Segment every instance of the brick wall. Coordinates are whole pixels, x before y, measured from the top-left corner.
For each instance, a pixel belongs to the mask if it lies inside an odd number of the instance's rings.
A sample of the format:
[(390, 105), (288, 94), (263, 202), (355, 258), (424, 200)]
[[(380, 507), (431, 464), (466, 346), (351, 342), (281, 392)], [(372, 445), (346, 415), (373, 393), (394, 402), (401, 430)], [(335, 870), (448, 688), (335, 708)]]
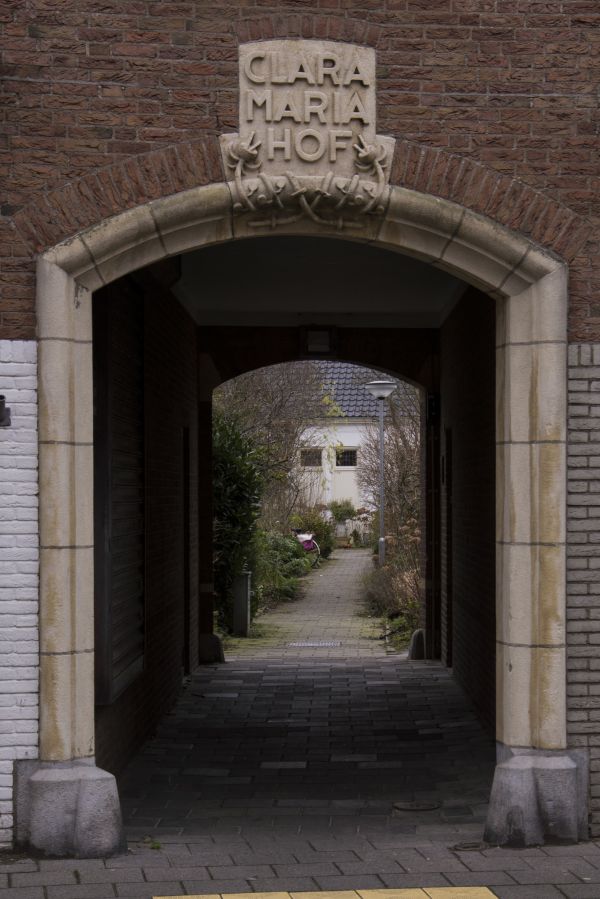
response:
[(569, 745), (589, 747), (591, 770), (591, 812), (592, 834), (600, 834), (600, 683), (600, 344), (573, 344), (569, 349), (568, 531), (567, 570), (568, 692), (568, 723)]
[[(442, 436), (448, 427), (452, 433), (452, 575), (453, 585), (452, 608), (452, 662), (455, 675), (474, 703), (481, 718), (493, 732), (495, 724), (495, 355), (494, 347), (495, 309), (493, 300), (472, 289), (464, 297), (441, 329), (441, 386)], [(443, 520), (442, 548), (445, 544), (447, 523)], [(445, 507), (445, 484), (442, 488), (442, 508)]]
[[(0, 360), (35, 336), (34, 261), (37, 251), (137, 203), (222, 178), (216, 135), (237, 129), (237, 42), (272, 37), (324, 37), (365, 43), (378, 49), (378, 131), (398, 137), (390, 182), (454, 200), (532, 237), (570, 262), (569, 338), (573, 341), (600, 341), (600, 244), (590, 237), (600, 220), (597, 189), (597, 31), (600, 11), (595, 0), (550, 0), (521, 4), (481, 3), (479, 0), (353, 0), (333, 5), (330, 0), (275, 5), (245, 0), (221, 8), (185, 0), (174, 3), (104, 0), (99, 6), (77, 0), (6, 3), (0, 12), (0, 47), (4, 69), (0, 85), (0, 337), (16, 341), (16, 349), (0, 344)], [(594, 567), (597, 555), (593, 518), (594, 477), (572, 477), (570, 551), (570, 691), (581, 692), (571, 698), (571, 741), (594, 742)], [(35, 621), (37, 576), (22, 569), (37, 560), (9, 558), (7, 564), (19, 567), (16, 586), (12, 574), (1, 573), (2, 614), (10, 628), (18, 626), (10, 616), (19, 608), (18, 622), (25, 634)], [(33, 492), (2, 475), (0, 489), (18, 493), (18, 512), (0, 506), (0, 529), (8, 519), (25, 532), (6, 551), (27, 554), (37, 514)], [(121, 717), (106, 715), (99, 754), (114, 754), (119, 723), (143, 696), (155, 689), (158, 703), (166, 706), (172, 694), (171, 672), (165, 686), (157, 668), (148, 683), (121, 703)], [(594, 428), (585, 428), (593, 413), (573, 416), (572, 473), (590, 472)], [(187, 349), (155, 386), (174, 427), (164, 440), (175, 440), (186, 415), (177, 416), (171, 407), (179, 382), (173, 371), (183, 378)], [(488, 577), (474, 570), (487, 552), (488, 542), (470, 560), (465, 556), (454, 576), (465, 577), (487, 596)], [(0, 431), (0, 459), (18, 432), (26, 438), (20, 461), (33, 464), (36, 449), (29, 427)], [(19, 681), (25, 703), (19, 715), (33, 715), (33, 668), (25, 664)], [(454, 459), (467, 458), (458, 444), (460, 428), (466, 434), (471, 424), (461, 417), (456, 391), (453, 398)], [(587, 356), (594, 349), (574, 346), (573, 369), (589, 373), (573, 380), (595, 380)], [(179, 651), (179, 612), (166, 622), (165, 641), (171, 640), (175, 659)], [(13, 749), (0, 750), (0, 790), (5, 790)], [(156, 574), (156, 626), (168, 564)], [(176, 477), (167, 466), (180, 455), (173, 442), (173, 454), (156, 465), (176, 485)], [(469, 622), (480, 610), (462, 604), (466, 636)], [(472, 382), (472, 401), (481, 403), (485, 385)], [(455, 547), (467, 520), (458, 507)], [(467, 489), (457, 470), (454, 501)], [(165, 521), (174, 526), (174, 510), (165, 501)], [(160, 333), (169, 335), (171, 316), (160, 320)], [(480, 334), (474, 331), (469, 350), (479, 346)], [(33, 751), (33, 739), (18, 754), (22, 757)], [(473, 455), (473, 479), (482, 460)], [(488, 644), (470, 638), (470, 649)], [(9, 716), (13, 707), (12, 693), (6, 702)], [(0, 385), (10, 398), (12, 386)], [(471, 311), (483, 316), (481, 304)]]
[(34, 341), (0, 341), (0, 393), (5, 395), (12, 414), (11, 428), (0, 428), (0, 846), (10, 846), (12, 841), (13, 810), (12, 795), (14, 759), (36, 758), (38, 752), (38, 569), (37, 404), (37, 347)]
[(482, 3), (477, 0), (356, 0), (340, 3), (324, 0), (301, 4), (236, 0), (221, 7), (183, 0), (175, 3), (106, 0), (99, 8), (73, 0), (5, 4), (0, 16), (4, 71), (0, 100), (4, 115), (0, 167), (4, 187), (0, 200), (0, 289), (0, 327), (5, 337), (30, 337), (34, 335), (33, 256), (36, 251), (116, 212), (144, 201), (222, 177), (215, 136), (237, 128), (237, 48), (240, 41), (277, 37), (327, 37), (375, 46), (378, 54), (378, 130), (400, 139), (390, 178), (395, 183), (453, 199), (523, 232), (573, 262), (571, 324), (573, 339), (600, 340), (600, 310), (591, 290), (599, 278), (597, 244), (587, 241), (592, 231), (578, 216), (598, 225), (596, 124), (598, 111), (596, 34), (600, 13), (594, 0), (523, 3)]
[[(97, 763), (111, 772), (118, 773), (133, 753), (152, 732), (157, 720), (170, 709), (181, 686), (184, 667), (185, 608), (182, 434), (183, 427), (189, 428), (191, 468), (189, 491), (190, 561), (189, 569), (191, 665), (197, 665), (197, 504), (194, 462), (196, 455), (196, 327), (177, 301), (158, 288), (146, 292), (144, 305), (146, 458), (146, 647), (144, 673), (111, 705), (97, 708)], [(118, 283), (94, 296), (94, 302), (102, 302), (111, 297), (113, 302), (126, 301), (127, 292), (137, 288), (126, 281)]]

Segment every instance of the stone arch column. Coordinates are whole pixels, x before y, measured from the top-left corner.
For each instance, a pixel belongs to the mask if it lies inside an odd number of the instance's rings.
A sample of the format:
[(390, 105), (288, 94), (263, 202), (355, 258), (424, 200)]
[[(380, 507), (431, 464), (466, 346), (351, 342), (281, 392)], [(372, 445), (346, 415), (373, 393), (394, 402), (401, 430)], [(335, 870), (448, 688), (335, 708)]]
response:
[[(495, 297), (498, 311), (497, 466), (498, 611), (497, 730), (499, 757), (488, 827), (489, 840), (507, 842), (515, 833), (515, 808), (523, 810), (523, 789), (528, 801), (521, 837), (524, 842), (543, 841), (545, 835), (576, 839), (582, 828), (582, 768), (566, 748), (565, 653), (566, 312), (567, 306), (566, 265), (527, 239), (449, 200), (391, 186), (385, 213), (369, 220), (359, 238), (444, 268)], [(92, 359), (91, 296), (94, 289), (162, 258), (247, 235), (244, 219), (234, 218), (230, 186), (216, 182), (151, 201), (110, 218), (45, 252), (38, 260), (37, 304), (39, 325), (41, 594), (40, 763), (23, 767), (19, 782), (18, 842), (55, 854), (108, 855), (122, 846), (118, 799), (114, 778), (96, 767), (94, 761), (92, 429)], [(340, 236), (323, 225), (302, 218), (283, 233)]]

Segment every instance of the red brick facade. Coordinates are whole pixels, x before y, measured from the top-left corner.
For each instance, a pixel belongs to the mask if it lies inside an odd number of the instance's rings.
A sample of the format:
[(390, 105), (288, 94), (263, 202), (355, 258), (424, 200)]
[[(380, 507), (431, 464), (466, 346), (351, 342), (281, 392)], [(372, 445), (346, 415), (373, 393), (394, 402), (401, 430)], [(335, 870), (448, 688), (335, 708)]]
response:
[(0, 162), (4, 191), (0, 199), (0, 337), (29, 338), (35, 335), (34, 253), (110, 215), (152, 199), (223, 178), (216, 136), (237, 125), (237, 44), (243, 40), (278, 37), (323, 37), (367, 44), (378, 50), (378, 131), (398, 138), (391, 183), (449, 198), (525, 234), (571, 263), (570, 339), (588, 341), (600, 339), (598, 238), (593, 236), (598, 221), (597, 94), (599, 10), (594, 0), (386, 0), (325, 0), (272, 7), (240, 1), (219, 8), (200, 2), (163, 3), (146, 0), (90, 2), (35, 0), (28, 4), (8, 2), (1, 13), (4, 78), (0, 101), (4, 114)]

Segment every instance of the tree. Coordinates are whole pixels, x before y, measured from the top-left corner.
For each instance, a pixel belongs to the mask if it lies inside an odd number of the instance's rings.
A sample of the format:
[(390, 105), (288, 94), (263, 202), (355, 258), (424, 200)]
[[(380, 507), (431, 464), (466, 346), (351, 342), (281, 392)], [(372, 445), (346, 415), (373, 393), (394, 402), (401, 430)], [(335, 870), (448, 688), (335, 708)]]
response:
[[(398, 535), (409, 521), (418, 521), (420, 517), (421, 489), (421, 449), (420, 432), (421, 428), (420, 397), (416, 388), (403, 383), (386, 401), (386, 411), (384, 423), (384, 476), (386, 488), (386, 508), (385, 513), (386, 533)], [(377, 508), (379, 503), (380, 466), (379, 428), (374, 423), (369, 429), (367, 437), (361, 451), (359, 466), (359, 481), (366, 496), (370, 496), (373, 506)]]
[[(419, 623), (422, 610), (423, 586), (420, 549), (421, 487), (421, 427), (420, 396), (415, 388), (403, 383), (387, 400), (384, 434), (384, 474), (386, 489), (385, 530), (393, 539), (386, 556), (386, 565), (371, 576), (366, 586), (367, 601), (374, 612), (389, 619), (392, 632), (398, 635), (401, 642), (406, 641)], [(376, 508), (379, 501), (380, 465), (379, 429), (373, 425), (362, 449), (358, 481)]]
[(235, 421), (240, 433), (261, 449), (259, 465), (264, 484), (261, 512), (261, 524), (268, 529), (287, 531), (287, 523), (301, 496), (301, 472), (297, 464), (302, 439), (314, 418), (331, 415), (330, 407), (324, 394), (322, 380), (318, 367), (315, 363), (307, 361), (289, 363), (257, 369), (222, 384), (214, 393), (214, 405), (218, 413)]

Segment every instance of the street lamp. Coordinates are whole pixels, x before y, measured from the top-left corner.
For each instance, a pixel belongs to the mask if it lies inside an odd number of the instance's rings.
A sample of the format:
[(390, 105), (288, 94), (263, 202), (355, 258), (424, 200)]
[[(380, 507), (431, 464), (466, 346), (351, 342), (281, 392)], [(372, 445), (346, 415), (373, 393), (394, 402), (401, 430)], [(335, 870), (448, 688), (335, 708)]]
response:
[(380, 477), (379, 490), (380, 494), (379, 513), (379, 528), (380, 532), (378, 544), (378, 553), (379, 567), (383, 566), (385, 559), (385, 485), (384, 462), (384, 400), (391, 395), (397, 386), (395, 382), (384, 380), (374, 380), (364, 385), (366, 390), (379, 402), (379, 419)]

